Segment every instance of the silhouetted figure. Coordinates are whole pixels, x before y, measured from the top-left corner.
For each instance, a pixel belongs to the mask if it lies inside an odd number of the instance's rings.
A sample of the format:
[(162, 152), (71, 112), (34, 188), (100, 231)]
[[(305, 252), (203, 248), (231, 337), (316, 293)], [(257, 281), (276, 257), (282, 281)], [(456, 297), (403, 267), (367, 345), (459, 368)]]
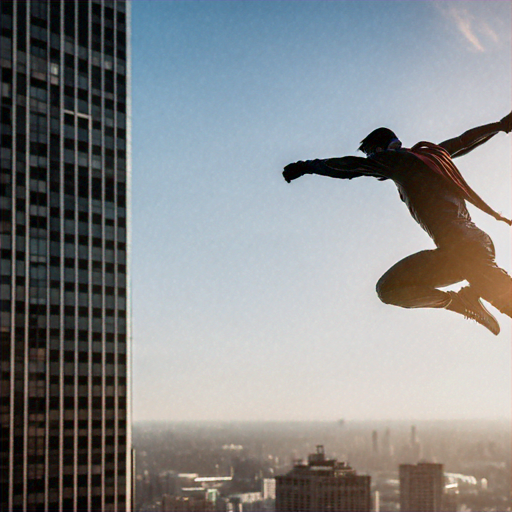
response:
[[(285, 180), (289, 182), (305, 174), (316, 174), (335, 178), (350, 179), (362, 176), (370, 176), (382, 180), (390, 179), (395, 182), (401, 199), (407, 206), (412, 216), (434, 241), (437, 249), (421, 251), (398, 262), (381, 277), (377, 284), (378, 297), (385, 303), (408, 308), (432, 307), (448, 309), (475, 320), (495, 334), (500, 330), (498, 322), (482, 304), (480, 298), (485, 299), (503, 313), (512, 318), (512, 278), (496, 264), (494, 246), (490, 237), (472, 222), (465, 203), (469, 202), (498, 220), (511, 223), (493, 210), (470, 188), (451, 159), (468, 153), (501, 131), (510, 133), (512, 126), (511, 113), (500, 121), (472, 129), (455, 138), (443, 142), (438, 145), (421, 141), (410, 149), (405, 149), (396, 135), (388, 128), (378, 128), (363, 140), (359, 148), (367, 158), (351, 156), (321, 160), (300, 161), (286, 166), (283, 173)], [(456, 292), (437, 289), (465, 280), (470, 284)]]

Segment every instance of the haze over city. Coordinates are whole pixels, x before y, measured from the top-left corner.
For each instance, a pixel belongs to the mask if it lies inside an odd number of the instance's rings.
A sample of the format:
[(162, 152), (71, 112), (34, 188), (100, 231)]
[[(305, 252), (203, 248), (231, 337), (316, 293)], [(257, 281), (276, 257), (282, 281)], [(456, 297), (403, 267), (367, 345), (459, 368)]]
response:
[[(216, 483), (221, 496), (236, 503), (242, 493), (248, 493), (245, 500), (252, 498), (253, 502), (245, 502), (241, 510), (271, 511), (278, 510), (273, 501), (264, 501), (265, 479), (271, 479), (287, 473), (299, 459), (303, 461), (321, 445), (327, 457), (347, 462), (361, 475), (370, 475), (374, 510), (385, 512), (397, 512), (402, 490), (399, 481), (399, 464), (416, 463), (419, 459), (443, 464), (448, 493), (455, 493), (457, 506), (450, 510), (510, 512), (510, 424), (506, 421), (420, 421), (413, 425), (401, 421), (331, 422), (259, 422), (141, 422), (134, 425), (133, 438), (137, 451), (136, 482), (137, 511), (161, 510), (165, 495), (176, 495), (180, 484), (186, 485), (187, 477), (215, 485), (215, 477), (222, 477)], [(440, 510), (434, 507), (425, 510)]]
[[(133, 420), (319, 420), (511, 418), (511, 320), (495, 311), (503, 330), (496, 339), (480, 326), (443, 310), (404, 310), (382, 304), (375, 293), (375, 282), (391, 265), (407, 255), (433, 246), (430, 239), (409, 216), (392, 183), (362, 178), (346, 182), (310, 175), (288, 185), (281, 177), (282, 167), (292, 161), (355, 154), (360, 140), (379, 125), (394, 129), (407, 148), (421, 139), (439, 143), (477, 125), (501, 119), (511, 108), (511, 2), (301, 1), (259, 2), (183, 1), (154, 2), (139, 0), (132, 2), (132, 86), (133, 156), (132, 201)], [(511, 136), (502, 134), (456, 163), (471, 186), (501, 214), (511, 217)], [(471, 208), (476, 223), (494, 238), (498, 263), (510, 273), (510, 228)]]

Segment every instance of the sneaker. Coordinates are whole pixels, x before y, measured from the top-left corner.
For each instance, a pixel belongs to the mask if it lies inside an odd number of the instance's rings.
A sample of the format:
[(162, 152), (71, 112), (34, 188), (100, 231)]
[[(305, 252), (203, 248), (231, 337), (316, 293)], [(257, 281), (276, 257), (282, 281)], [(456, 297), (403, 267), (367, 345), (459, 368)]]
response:
[(452, 298), (452, 300), (446, 307), (446, 309), (462, 314), (465, 318), (473, 320), (485, 327), (494, 334), (498, 335), (500, 331), (500, 327), (496, 319), (482, 304), (478, 296), (474, 294), (470, 287), (466, 287), (457, 292), (448, 292)]

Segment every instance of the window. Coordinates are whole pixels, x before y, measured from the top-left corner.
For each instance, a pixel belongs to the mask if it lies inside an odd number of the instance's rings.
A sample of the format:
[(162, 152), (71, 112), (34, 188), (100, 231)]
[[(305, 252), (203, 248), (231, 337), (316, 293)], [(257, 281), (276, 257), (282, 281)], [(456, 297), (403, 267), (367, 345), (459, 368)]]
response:
[(30, 52), (33, 56), (38, 57), (44, 59), (46, 56), (46, 44), (40, 41), (33, 39), (31, 39), (31, 43)]
[(88, 45), (88, 39), (89, 17), (89, 2), (77, 2), (78, 6), (78, 42), (80, 46), (87, 47)]
[(70, 38), (74, 38), (75, 34), (75, 2), (64, 2), (64, 32), (66, 36)]
[(78, 103), (77, 107), (78, 111), (79, 112), (83, 114), (88, 114), (89, 112), (89, 106), (88, 102), (81, 99), (78, 99)]
[(48, 3), (45, 1), (41, 1), (37, 2), (31, 2), (30, 6), (31, 8), (31, 15), (34, 17), (39, 18), (45, 20), (47, 19), (47, 11)]
[(86, 91), (88, 88), (88, 79), (87, 75), (81, 74), (79, 74), (78, 77), (78, 85), (79, 89), (84, 90)]
[(64, 251), (65, 257), (70, 258), (74, 258), (75, 254), (75, 245), (70, 243), (66, 243), (64, 247)]
[(33, 80), (31, 84), (30, 93), (31, 97), (40, 101), (46, 101), (47, 93), (46, 89), (46, 85), (42, 82)]
[(11, 61), (12, 58), (12, 42), (11, 38), (4, 37), (2, 36), (0, 41), (1, 47), (0, 46), (1, 57)]
[(65, 109), (69, 110), (73, 110), (75, 109), (74, 98), (66, 95), (64, 98), (64, 105)]
[(54, 32), (60, 32), (60, 20), (61, 2), (50, 2), (50, 30)]

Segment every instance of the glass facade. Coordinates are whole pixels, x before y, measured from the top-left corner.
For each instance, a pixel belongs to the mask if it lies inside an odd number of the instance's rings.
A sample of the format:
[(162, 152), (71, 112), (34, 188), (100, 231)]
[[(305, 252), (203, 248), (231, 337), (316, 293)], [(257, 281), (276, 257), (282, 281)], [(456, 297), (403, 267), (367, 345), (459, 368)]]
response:
[(128, 275), (129, 255), (130, 100), (129, 4), (125, 1), (1, 0), (1, 184), (0, 239), (1, 273), (1, 402), (0, 406), (1, 444), (0, 475), (2, 510), (32, 511), (129, 510), (131, 506), (130, 371), (130, 324)]

